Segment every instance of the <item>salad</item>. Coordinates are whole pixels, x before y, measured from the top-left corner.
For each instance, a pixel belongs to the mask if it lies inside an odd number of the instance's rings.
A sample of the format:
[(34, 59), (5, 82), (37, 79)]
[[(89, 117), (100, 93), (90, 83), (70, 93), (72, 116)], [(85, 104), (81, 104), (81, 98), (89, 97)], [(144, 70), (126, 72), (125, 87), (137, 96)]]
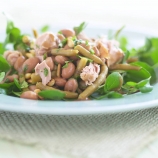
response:
[(118, 37), (123, 28), (117, 31), (111, 39), (107, 38), (107, 36), (95, 37), (90, 37), (83, 33), (83, 30), (87, 27), (85, 21), (78, 26), (68, 29), (62, 29), (55, 33), (48, 31), (48, 26), (43, 27), (41, 32), (33, 31), (33, 36), (21, 33), (21, 30), (14, 25), (13, 21), (7, 19), (6, 36), (5, 41), (0, 43), (0, 94), (8, 95), (22, 98), (38, 100), (87, 100), (111, 98), (120, 98), (130, 94), (137, 93), (137, 92), (146, 93), (152, 91), (154, 85), (157, 81), (156, 70), (158, 66), (158, 38), (153, 38), (147, 39), (143, 47), (128, 49), (128, 39), (125, 37)]

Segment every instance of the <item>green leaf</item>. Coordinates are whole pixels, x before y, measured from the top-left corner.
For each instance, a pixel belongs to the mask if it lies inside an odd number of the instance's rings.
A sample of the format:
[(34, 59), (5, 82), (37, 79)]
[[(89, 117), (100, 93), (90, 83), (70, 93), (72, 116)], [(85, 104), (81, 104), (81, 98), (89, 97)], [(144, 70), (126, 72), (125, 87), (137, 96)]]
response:
[(108, 93), (107, 96), (109, 98), (122, 98), (123, 96), (123, 95), (117, 92), (113, 91), (112, 91)]
[(148, 78), (143, 80), (137, 83), (133, 82), (127, 82), (122, 88), (126, 90), (128, 94), (134, 93), (138, 91), (143, 92), (141, 93), (146, 93), (152, 91), (153, 87), (149, 85), (151, 84), (149, 83), (150, 81), (150, 77)]
[(16, 92), (12, 91), (14, 95), (18, 96), (19, 98), (21, 96), (22, 92)]
[(5, 76), (5, 72), (1, 72), (0, 75), (0, 82), (3, 81), (3, 80)]
[(65, 64), (61, 67), (63, 68), (67, 68), (68, 67), (68, 63), (71, 61), (65, 61)]
[(44, 68), (44, 73), (45, 77), (47, 77), (49, 72), (47, 68)]
[(87, 24), (88, 23), (83, 22), (78, 26), (73, 28), (77, 36), (79, 33), (80, 33), (86, 28)]
[(89, 45), (89, 41), (87, 39), (85, 42), (86, 46), (88, 46)]
[(67, 43), (67, 38), (65, 38), (65, 39), (60, 42), (62, 43), (59, 43), (58, 47), (60, 48), (64, 47)]
[(5, 58), (1, 55), (0, 56), (0, 72), (5, 72), (9, 71), (10, 67), (11, 68), (9, 64)]
[(93, 96), (94, 99), (100, 100), (106, 98), (122, 98), (123, 96), (123, 95), (119, 93), (114, 91), (111, 91), (103, 95), (101, 95), (97, 97), (95, 97)]
[(150, 82), (150, 78), (148, 78), (146, 79), (141, 81), (135, 85), (137, 88), (142, 88), (143, 87)]
[(156, 64), (157, 62), (158, 64), (158, 38), (149, 38), (151, 39), (147, 39), (145, 45), (139, 49), (138, 50), (138, 54), (137, 52), (140, 61), (146, 62), (147, 63), (152, 66)]
[(10, 82), (12, 83), (6, 83), (0, 84), (0, 89), (3, 89), (0, 91), (5, 92), (3, 94), (11, 95), (13, 90), (16, 91), (18, 90), (17, 87), (16, 87), (14, 82)]
[(47, 53), (44, 53), (43, 58), (45, 61), (47, 57)]
[(138, 84), (135, 82), (127, 82), (126, 85), (132, 87), (134, 87)]
[(126, 37), (122, 37), (118, 40), (120, 44), (120, 48), (124, 51), (127, 51), (128, 41)]
[(49, 25), (47, 25), (43, 26), (40, 30), (40, 32), (44, 33), (45, 32), (49, 30), (50, 29)]
[(115, 39), (117, 39), (119, 35), (125, 27), (126, 26), (122, 26), (121, 28), (117, 30), (114, 36)]
[(13, 28), (9, 33), (9, 42), (12, 43), (16, 43), (16, 42), (19, 38), (21, 33), (19, 29), (17, 28)]
[(124, 78), (125, 82), (131, 81), (134, 82), (140, 82), (140, 81), (148, 78), (152, 76), (150, 74), (145, 68), (141, 67), (141, 65), (140, 64), (136, 62), (137, 63), (133, 63), (130, 65), (139, 66), (142, 68), (139, 70), (127, 70), (125, 75)]
[(142, 92), (140, 93), (147, 93), (152, 91), (153, 90), (153, 86), (147, 85), (138, 89)]
[(9, 33), (11, 29), (12, 30), (14, 28), (14, 24), (10, 16), (4, 12), (3, 13), (5, 17), (6, 17), (7, 21), (6, 33)]
[(139, 53), (145, 53), (149, 51), (152, 47), (152, 40), (148, 38), (147, 37), (144, 45), (145, 46), (140, 47), (138, 50)]
[(20, 85), (21, 88), (24, 89), (22, 88), (27, 88), (28, 87), (28, 83), (24, 80)]
[(38, 93), (38, 95), (39, 95), (45, 99), (56, 100), (61, 100), (65, 97), (65, 93), (58, 90), (45, 90)]
[(118, 89), (122, 86), (123, 79), (121, 75), (119, 74), (121, 73), (115, 72), (111, 73), (107, 78), (104, 86), (104, 90), (105, 92)]
[(157, 77), (156, 78), (156, 73), (153, 67), (152, 67), (148, 64), (144, 62), (136, 61), (138, 62), (134, 62), (134, 64), (136, 64), (141, 67), (142, 67), (148, 71), (150, 73), (151, 77), (151, 84), (156, 83)]
[(21, 84), (16, 78), (14, 78), (14, 82), (17, 88), (21, 91), (21, 89), (26, 88), (28, 87), (28, 83), (24, 80)]
[(19, 82), (16, 78), (14, 78), (14, 82), (17, 88), (21, 91), (21, 86)]
[(124, 90), (126, 94), (130, 94), (134, 93), (138, 91), (138, 88), (134, 87), (138, 84), (134, 82), (127, 82), (126, 84), (122, 86), (123, 92)]
[(92, 54), (95, 54), (94, 50), (92, 48), (89, 52)]
[(124, 57), (122, 61), (122, 63), (127, 63), (127, 59), (129, 58), (130, 54), (130, 52), (129, 51), (125, 51), (124, 53)]
[(0, 54), (3, 54), (5, 51), (6, 50), (3, 43), (0, 43)]
[(12, 83), (6, 83), (0, 84), (0, 88), (4, 89), (8, 89), (15, 84), (13, 83), (15, 82), (10, 82)]

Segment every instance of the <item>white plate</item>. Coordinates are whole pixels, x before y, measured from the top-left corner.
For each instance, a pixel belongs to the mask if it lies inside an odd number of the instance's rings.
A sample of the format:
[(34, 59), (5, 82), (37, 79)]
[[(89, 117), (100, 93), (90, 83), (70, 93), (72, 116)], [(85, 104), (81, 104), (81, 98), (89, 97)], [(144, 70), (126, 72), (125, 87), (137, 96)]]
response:
[[(23, 99), (18, 98), (4, 95), (0, 94), (0, 110), (12, 111), (17, 112), (22, 112), (47, 114), (62, 115), (66, 115), (87, 114), (108, 113), (113, 113), (120, 112), (129, 111), (148, 108), (158, 106), (158, 84), (156, 84), (152, 92), (145, 94), (143, 94), (139, 93), (126, 96), (124, 98), (118, 99), (108, 99), (96, 101), (97, 100), (89, 101), (38, 101)], [(137, 31), (131, 30), (133, 31), (124, 30), (124, 34), (129, 38), (130, 42), (133, 46), (137, 46), (138, 45), (143, 44), (144, 41), (146, 36), (153, 36), (153, 34), (145, 32), (145, 34), (142, 30)], [(106, 33), (108, 29), (102, 28), (87, 28), (87, 33), (90, 35), (94, 36)]]

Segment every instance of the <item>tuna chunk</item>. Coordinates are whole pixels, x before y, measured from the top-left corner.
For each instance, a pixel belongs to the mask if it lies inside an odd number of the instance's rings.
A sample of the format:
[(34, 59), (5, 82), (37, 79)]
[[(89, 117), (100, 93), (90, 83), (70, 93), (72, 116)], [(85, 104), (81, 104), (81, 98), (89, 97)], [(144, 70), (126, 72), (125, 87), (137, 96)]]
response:
[(110, 66), (115, 64), (121, 61), (124, 56), (124, 55), (123, 51), (119, 48), (119, 43), (115, 40), (108, 40), (102, 39), (98, 41), (97, 42), (97, 46), (100, 52), (100, 53), (101, 58), (103, 58), (107, 59), (107, 64), (109, 68)]
[(50, 52), (52, 48), (57, 48), (57, 37), (53, 34), (48, 32), (46, 33), (45, 33), (40, 36), (36, 39), (35, 46), (35, 50), (37, 57), (40, 56), (40, 57), (46, 53)]
[(35, 69), (35, 73), (36, 75), (40, 75), (40, 76), (42, 80), (42, 84), (45, 85), (51, 80), (51, 72), (49, 66), (47, 65), (45, 59), (43, 62), (39, 64), (39, 62), (36, 66)]
[(87, 85), (92, 85), (95, 80), (97, 79), (100, 72), (100, 65), (99, 65), (95, 63), (94, 64), (90, 63), (88, 67), (87, 65), (85, 68), (84, 67), (80, 75), (81, 79), (86, 82), (84, 83)]
[(110, 56), (108, 60), (107, 61), (107, 65), (110, 66), (115, 64), (119, 62), (123, 59), (124, 55), (123, 51), (117, 46), (120, 45), (115, 42), (117, 41), (109, 41), (108, 43), (108, 47)]

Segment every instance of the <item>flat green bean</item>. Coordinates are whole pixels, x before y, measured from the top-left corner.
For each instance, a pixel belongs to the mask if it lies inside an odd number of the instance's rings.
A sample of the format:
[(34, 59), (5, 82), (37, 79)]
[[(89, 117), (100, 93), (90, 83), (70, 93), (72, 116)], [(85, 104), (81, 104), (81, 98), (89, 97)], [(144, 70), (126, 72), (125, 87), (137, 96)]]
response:
[(79, 62), (75, 71), (74, 77), (76, 77), (74, 78), (78, 77), (81, 72), (82, 69), (86, 66), (88, 59), (83, 57), (84, 58), (81, 58)]
[(98, 57), (95, 55), (90, 53), (90, 52), (80, 45), (77, 45), (77, 47), (76, 45), (74, 49), (79, 51), (82, 55), (92, 60), (96, 63), (102, 65), (104, 65), (103, 61)]
[(110, 66), (109, 69), (112, 70), (138, 70), (138, 72), (141, 68), (141, 67), (128, 64), (115, 64), (117, 65)]
[(51, 52), (52, 55), (56, 55), (69, 56), (67, 57), (72, 56), (76, 56), (77, 55), (79, 51), (78, 50), (70, 49), (65, 50), (65, 49), (60, 48), (58, 49), (52, 49)]

